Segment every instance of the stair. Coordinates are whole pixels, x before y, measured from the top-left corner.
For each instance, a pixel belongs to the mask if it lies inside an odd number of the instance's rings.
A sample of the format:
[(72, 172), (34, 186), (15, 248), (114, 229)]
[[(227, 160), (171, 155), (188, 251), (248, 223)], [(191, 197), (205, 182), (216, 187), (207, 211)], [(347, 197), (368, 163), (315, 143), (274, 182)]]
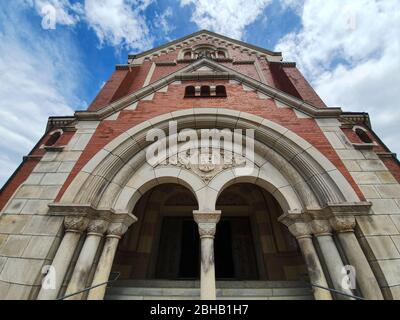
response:
[[(222, 281), (217, 283), (217, 300), (314, 300), (311, 289), (304, 282), (286, 281)], [(108, 288), (105, 299), (108, 300), (200, 300), (200, 283), (197, 281), (173, 281), (145, 280), (135, 281), (118, 281)]]

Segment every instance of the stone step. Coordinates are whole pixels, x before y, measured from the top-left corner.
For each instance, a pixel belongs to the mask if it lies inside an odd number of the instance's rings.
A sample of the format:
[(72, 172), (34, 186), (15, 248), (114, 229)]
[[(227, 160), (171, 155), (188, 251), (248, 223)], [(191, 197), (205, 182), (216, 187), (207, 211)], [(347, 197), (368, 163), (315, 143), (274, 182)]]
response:
[[(120, 280), (112, 284), (113, 287), (131, 287), (154, 288), (200, 288), (200, 281), (182, 281), (160, 280)], [(216, 281), (217, 288), (285, 288), (303, 288), (309, 286), (307, 283), (298, 281)]]
[[(304, 282), (279, 281), (280, 282), (266, 281), (224, 281), (222, 282), (217, 282), (217, 300), (312, 300), (313, 296), (310, 287), (307, 287)], [(144, 280), (142, 281), (119, 281), (113, 284), (113, 286), (107, 290), (106, 299), (109, 300), (199, 300), (200, 296), (199, 281), (174, 281)]]
[[(107, 295), (105, 300), (175, 300), (188, 301), (199, 300), (199, 297), (175, 296), (171, 296), (167, 297), (163, 296), (143, 296), (121, 295)], [(258, 296), (250, 297), (217, 297), (217, 299), (222, 301), (227, 300), (314, 300), (313, 296), (307, 295), (303, 296), (287, 296), (265, 297), (256, 297)]]
[[(246, 288), (238, 288), (234, 289), (217, 289), (216, 294), (221, 297), (247, 296), (252, 297), (261, 296), (265, 297), (274, 296), (286, 296), (307, 295), (312, 294), (310, 288), (274, 288), (262, 289), (256, 288), (252, 289)], [(110, 287), (107, 292), (109, 294), (125, 295), (148, 296), (192, 296), (196, 297), (200, 296), (200, 289), (184, 288), (147, 288), (125, 287)]]

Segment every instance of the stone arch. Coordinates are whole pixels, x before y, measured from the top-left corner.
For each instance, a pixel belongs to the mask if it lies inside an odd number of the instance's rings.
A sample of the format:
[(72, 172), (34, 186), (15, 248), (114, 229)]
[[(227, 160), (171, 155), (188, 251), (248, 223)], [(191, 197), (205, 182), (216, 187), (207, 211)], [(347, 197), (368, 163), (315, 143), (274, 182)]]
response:
[[(269, 161), (277, 170), (284, 167), (286, 178), (292, 188), (287, 188), (288, 192), (295, 195), (286, 200), (287, 195), (282, 194), (282, 202), (286, 208), (294, 209), (298, 207), (322, 207), (333, 203), (358, 202), (359, 198), (348, 182), (334, 165), (313, 146), (291, 131), (269, 120), (248, 113), (218, 108), (198, 108), (178, 111), (161, 115), (140, 124), (125, 132), (111, 142), (100, 151), (86, 165), (73, 181), (63, 196), (61, 202), (68, 203), (89, 204), (103, 207), (114, 206), (109, 197), (102, 197), (106, 194), (118, 195), (119, 199), (129, 195), (135, 198), (135, 193), (130, 191), (127, 179), (131, 179), (133, 173), (146, 166), (145, 149), (152, 143), (145, 140), (148, 130), (155, 128), (168, 131), (170, 121), (177, 121), (177, 130), (190, 128), (201, 129), (213, 128), (226, 129), (255, 129), (256, 159), (265, 164)], [(219, 192), (205, 185), (185, 170), (180, 169), (179, 174), (168, 175), (164, 177), (160, 168), (159, 175), (146, 182), (143, 187), (164, 179), (176, 179), (181, 183), (193, 184), (193, 181), (204, 188), (193, 190), (201, 204), (201, 197), (207, 197), (213, 192)], [(269, 182), (267, 178), (259, 179), (260, 184)], [(125, 208), (130, 208), (134, 201)], [(250, 178), (255, 178), (255, 173)]]

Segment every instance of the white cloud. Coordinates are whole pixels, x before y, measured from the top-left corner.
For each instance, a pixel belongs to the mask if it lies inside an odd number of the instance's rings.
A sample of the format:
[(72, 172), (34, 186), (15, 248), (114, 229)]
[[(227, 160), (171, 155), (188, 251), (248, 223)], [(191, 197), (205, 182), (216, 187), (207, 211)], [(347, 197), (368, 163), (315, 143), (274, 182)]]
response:
[(271, 0), (256, 0), (252, 1), (244, 0), (180, 0), (181, 6), (192, 5), (195, 7), (190, 20), (195, 23), (199, 28), (211, 30), (237, 39), (242, 39), (244, 34), (245, 27), (256, 21), (256, 20), (267, 6), (273, 1)]
[(397, 99), (400, 77), (400, 44), (399, 40), (400, 20), (400, 2), (392, 0), (387, 1), (369, 0), (353, 0), (345, 5), (341, 2), (336, 0), (306, 0), (301, 14), (302, 26), (300, 32), (288, 34), (281, 40), (275, 49), (283, 52), (286, 59), (298, 62), (300, 68), (311, 81), (322, 98), (330, 105), (338, 105), (349, 111), (369, 111), (375, 131), (394, 152), (400, 153), (400, 132), (397, 128), (400, 121), (400, 111)]
[(62, 36), (53, 37), (52, 31), (41, 31), (40, 26), (33, 26), (24, 15), (24, 9), (22, 1), (14, 1), (6, 6), (0, 7), (0, 70), (0, 137), (0, 186), (8, 179), (21, 162), (24, 155), (28, 154), (44, 132), (48, 117), (58, 115), (72, 115), (74, 110), (82, 103), (75, 94), (83, 77), (76, 48), (71, 45), (70, 41)]
[(143, 50), (148, 49), (152, 46), (153, 41), (148, 28), (144, 14), (144, 10), (152, 3), (152, 0), (86, 0), (84, 5), (86, 20), (89, 25), (94, 31), (102, 44), (109, 44), (116, 47), (121, 46), (129, 49), (138, 50)]
[(154, 21), (154, 26), (157, 28), (161, 29), (165, 36), (166, 35), (167, 35), (174, 30), (175, 30), (175, 26), (171, 25), (170, 21), (169, 20), (173, 15), (173, 11), (171, 7), (168, 7), (162, 14), (156, 13)]
[(55, 10), (56, 15), (55, 20), (56, 24), (67, 25), (74, 25), (80, 21), (80, 17), (83, 13), (83, 9), (82, 5), (78, 2), (72, 3), (68, 0), (23, 0), (28, 4), (34, 7), (39, 15), (43, 17), (48, 14), (47, 7), (52, 6)]

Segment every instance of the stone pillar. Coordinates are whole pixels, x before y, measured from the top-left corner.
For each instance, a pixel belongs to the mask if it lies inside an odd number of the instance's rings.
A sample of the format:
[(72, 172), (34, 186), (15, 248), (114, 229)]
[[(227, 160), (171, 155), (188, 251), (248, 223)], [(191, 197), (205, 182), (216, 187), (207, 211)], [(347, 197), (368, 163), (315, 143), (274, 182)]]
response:
[[(121, 223), (112, 223), (108, 229), (106, 239), (102, 253), (93, 279), (92, 286), (95, 286), (107, 282), (109, 279), (114, 259), (118, 246), (120, 240), (127, 230), (128, 226)], [(88, 296), (88, 300), (103, 300), (106, 292), (107, 284), (99, 287), (95, 288), (90, 291)]]
[[(65, 218), (64, 222), (65, 230), (66, 228), (65, 234), (53, 260), (52, 267), (55, 272), (55, 284), (54, 289), (46, 289), (42, 287), (37, 298), (39, 300), (53, 300), (57, 298), (63, 283), (66, 274), (79, 242), (81, 235), (87, 228), (89, 221), (87, 218), (79, 216), (71, 216)], [(51, 273), (47, 276), (52, 277)]]
[[(101, 220), (94, 220), (89, 223), (87, 235), (86, 239), (79, 256), (65, 295), (73, 294), (81, 290), (85, 289), (90, 271), (93, 265), (98, 248), (101, 240), (108, 226), (108, 222)], [(81, 293), (68, 298), (68, 300), (81, 300), (83, 294)]]
[(206, 212), (194, 211), (194, 218), (199, 227), (201, 243), (201, 300), (216, 300), (216, 283), (215, 274), (214, 251), (214, 239), (216, 231), (216, 227), (221, 217), (221, 211)]
[[(287, 225), (291, 233), (295, 236), (297, 240), (306, 264), (311, 283), (317, 285), (325, 287), (329, 287), (323, 270), (317, 253), (314, 246), (312, 239), (311, 230), (309, 223), (303, 222), (295, 222)], [(316, 300), (332, 300), (332, 296), (330, 292), (326, 290), (317, 287), (313, 287), (313, 293)]]
[(331, 224), (338, 235), (339, 240), (349, 262), (355, 269), (356, 273), (355, 272), (356, 282), (364, 298), (375, 300), (383, 300), (383, 296), (375, 276), (354, 233), (354, 229), (356, 225), (355, 216), (335, 216), (330, 219)]
[[(348, 289), (342, 285), (343, 280), (346, 275), (343, 271), (344, 269), (344, 265), (338, 250), (332, 236), (331, 230), (331, 226), (328, 220), (312, 220), (312, 231), (316, 237), (319, 245), (331, 279), (334, 289), (343, 293), (352, 295), (353, 293), (351, 289)], [(353, 298), (338, 294), (335, 294), (336, 297), (341, 300), (352, 300)]]

